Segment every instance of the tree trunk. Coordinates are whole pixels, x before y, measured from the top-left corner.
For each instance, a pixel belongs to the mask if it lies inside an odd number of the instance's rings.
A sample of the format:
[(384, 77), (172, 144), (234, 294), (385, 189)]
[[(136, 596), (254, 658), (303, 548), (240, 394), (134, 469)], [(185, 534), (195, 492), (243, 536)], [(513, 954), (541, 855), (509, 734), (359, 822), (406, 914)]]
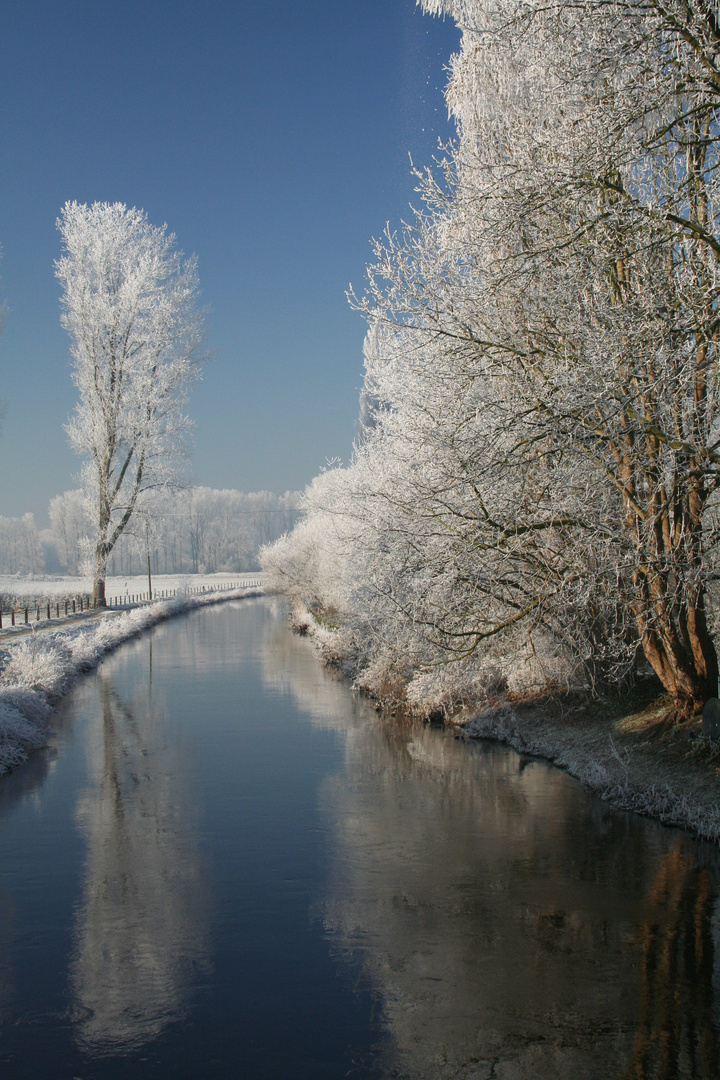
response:
[[(652, 435), (644, 439), (644, 462), (635, 443), (631, 447), (634, 461), (628, 453), (622, 475), (626, 498), (625, 532), (635, 544), (636, 569), (633, 584), (632, 607), (645, 657), (674, 701), (674, 715), (678, 723), (695, 720), (699, 717), (708, 698), (718, 696), (719, 659), (706, 619), (706, 590), (702, 579), (703, 563), (702, 521), (707, 499), (703, 476), (703, 460), (691, 461), (690, 478), (686, 481), (674, 461), (663, 463), (658, 440)], [(645, 520), (632, 504), (638, 499), (648, 508)], [(643, 499), (643, 490), (651, 492)]]
[(96, 552), (92, 602), (92, 606), (94, 609), (106, 607), (105, 584), (107, 561), (108, 555), (103, 551), (104, 545), (98, 547)]
[(645, 656), (665, 688), (675, 701), (675, 718), (678, 723), (698, 719), (707, 700), (718, 695), (719, 666), (716, 649), (707, 625), (704, 608), (704, 590), (698, 588), (693, 605), (683, 605), (678, 615), (678, 627), (668, 614), (663, 621), (665, 633), (656, 625), (651, 627), (642, 605), (636, 605), (637, 623)]

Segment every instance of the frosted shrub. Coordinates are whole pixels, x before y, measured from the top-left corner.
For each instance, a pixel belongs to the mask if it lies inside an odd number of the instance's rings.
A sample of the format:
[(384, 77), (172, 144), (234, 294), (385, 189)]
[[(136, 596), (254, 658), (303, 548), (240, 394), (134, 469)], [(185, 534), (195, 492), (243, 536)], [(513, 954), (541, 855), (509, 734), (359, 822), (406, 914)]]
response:
[(30, 638), (22, 642), (15, 647), (8, 663), (3, 672), (3, 680), (7, 685), (39, 690), (50, 696), (56, 694), (62, 686), (67, 676), (67, 663), (69, 652), (66, 646), (57, 641), (55, 635), (41, 638), (33, 634)]
[(99, 659), (99, 652), (93, 635), (80, 635), (71, 642), (70, 647), (71, 661), (75, 670), (80, 671), (87, 670), (93, 667), (95, 662)]
[(289, 619), (291, 629), (300, 636), (304, 636), (317, 626), (312, 615), (304, 604), (298, 602), (292, 606)]
[(573, 657), (563, 651), (561, 646), (548, 635), (538, 634), (527, 640), (518, 642), (515, 649), (506, 653), (499, 661), (506, 676), (507, 692), (514, 697), (541, 694), (561, 687), (568, 689), (573, 686), (584, 685), (582, 673), (573, 662)]
[(0, 690), (0, 772), (3, 772), (19, 764), (26, 758), (28, 750), (40, 747), (45, 741), (45, 735), (40, 726), (26, 715)]
[(322, 662), (328, 666), (342, 670), (345, 674), (352, 675), (353, 671), (352, 656), (353, 652), (351, 639), (350, 635), (336, 629), (329, 629), (323, 626), (317, 626), (314, 635), (314, 642), (317, 648)]
[(191, 579), (189, 576), (180, 577), (176, 591), (177, 597), (187, 597), (190, 593), (191, 583)]
[(357, 676), (354, 685), (358, 689), (370, 695), (384, 708), (396, 708), (406, 705), (406, 688), (411, 676), (411, 668), (400, 659), (383, 652), (375, 657)]
[(6, 712), (19, 713), (32, 728), (36, 735), (38, 730), (47, 720), (52, 710), (44, 693), (40, 690), (27, 688), (20, 686), (0, 687), (0, 711), (4, 716)]
[(454, 715), (462, 709), (480, 705), (501, 695), (507, 690), (507, 680), (503, 669), (497, 660), (491, 659), (483, 664), (448, 664), (415, 673), (407, 688), (407, 701), (413, 711), (424, 717), (439, 716), (446, 717)]

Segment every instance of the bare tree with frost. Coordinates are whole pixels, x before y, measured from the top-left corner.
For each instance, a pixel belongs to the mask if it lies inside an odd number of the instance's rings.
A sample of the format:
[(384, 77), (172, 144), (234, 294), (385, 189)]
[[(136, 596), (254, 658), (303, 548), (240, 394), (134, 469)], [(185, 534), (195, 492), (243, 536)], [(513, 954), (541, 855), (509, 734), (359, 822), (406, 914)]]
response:
[[(673, 697), (678, 718), (692, 717), (717, 690), (718, 664), (707, 616), (708, 574), (714, 541), (707, 525), (718, 482), (718, 207), (717, 26), (712, 8), (704, 4), (493, 4), (452, 1), (438, 6), (455, 14), (465, 33), (448, 92), (461, 131), (442, 190), (427, 176), (423, 186), (427, 211), (402, 235), (380, 243), (363, 307), (371, 323), (386, 328), (386, 353), (402, 337), (404, 354), (386, 366), (392, 382), (387, 427), (403, 423), (417, 445), (452, 446), (460, 471), (444, 473), (406, 504), (415, 518), (467, 537), (477, 556), (463, 580), (482, 584), (488, 602), (456, 603), (431, 615), (427, 624), (473, 644), (506, 628), (508, 618), (566, 624), (569, 639), (579, 629), (578, 610), (612, 630), (613, 590), (623, 640), (629, 615), (643, 653)], [(443, 360), (427, 368), (423, 386), (414, 373), (430, 348)], [(417, 601), (407, 594), (406, 616), (418, 621)]]
[(185, 409), (189, 387), (199, 374), (197, 352), (202, 332), (202, 317), (197, 305), (198, 284), (195, 258), (184, 260), (166, 226), (152, 226), (143, 211), (120, 204), (67, 202), (57, 223), (63, 240), (63, 254), (54, 267), (63, 288), (62, 323), (70, 335), (73, 378), (80, 397), (67, 429), (73, 448), (86, 459), (82, 471), (83, 484), (95, 521), (93, 606), (105, 607), (105, 580), (108, 557), (136, 511), (149, 508), (153, 495), (174, 485), (190, 424)]
[[(378, 405), (351, 467), (337, 484), (335, 514), (353, 527), (339, 528), (346, 568), (358, 572), (349, 603), (380, 648), (428, 665), (479, 654), (502, 635), (543, 627), (592, 669), (597, 663), (619, 677), (638, 646), (674, 700), (677, 718), (693, 718), (718, 688), (718, 660), (708, 620), (709, 588), (716, 563), (715, 508), (720, 477), (720, 374), (718, 369), (720, 208), (720, 37), (715, 6), (702, 0), (620, 0), (616, 3), (525, 0), (423, 0), (425, 9), (451, 14), (463, 29), (462, 50), (452, 61), (447, 98), (459, 126), (439, 183), (430, 173), (420, 179), (424, 208), (405, 230), (378, 243), (366, 295), (357, 302), (371, 324), (366, 357), (368, 387)], [(328, 514), (328, 503), (309, 512)]]
[[(714, 6), (703, 2), (589, 4), (578, 7), (562, 0), (554, 5), (462, 5), (467, 41), (450, 89), (462, 127), (455, 213), (493, 237), (494, 260), (485, 276), (484, 297), (504, 286), (505, 327), (465, 322), (472, 337), (482, 334), (498, 364), (510, 371), (521, 402), (526, 430), (513, 463), (522, 465), (542, 447), (548, 461), (581, 461), (591, 467), (591, 485), (574, 489), (577, 532), (591, 556), (608, 536), (616, 551), (618, 597), (633, 618), (644, 655), (674, 699), (678, 718), (693, 717), (718, 687), (718, 662), (707, 619), (709, 554), (708, 511), (718, 484), (718, 263), (720, 232), (718, 225), (718, 28)], [(608, 519), (592, 512), (601, 487), (611, 487), (619, 497), (619, 514)], [(441, 330), (456, 334), (459, 322), (453, 316)], [(480, 146), (491, 134), (495, 150)]]

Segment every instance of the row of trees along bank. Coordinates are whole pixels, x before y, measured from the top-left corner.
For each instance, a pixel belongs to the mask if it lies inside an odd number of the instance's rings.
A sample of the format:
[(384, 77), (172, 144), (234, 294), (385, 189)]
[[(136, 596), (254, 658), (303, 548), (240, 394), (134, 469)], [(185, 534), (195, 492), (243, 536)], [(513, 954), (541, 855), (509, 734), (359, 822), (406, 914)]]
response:
[(426, 12), (454, 17), (462, 30), (461, 52), (452, 58), (446, 96), (458, 133), (434, 167), (417, 174), (421, 206), (409, 225), (378, 240), (365, 294), (350, 298), (368, 321), (362, 413), (366, 421), (350, 466), (323, 473), (305, 493), (303, 523), (264, 553), (264, 564), (279, 587), (327, 616), (340, 628), (333, 645), (375, 693), (401, 684), (410, 700), (443, 705), (505, 685), (518, 690), (555, 681), (622, 684), (645, 662), (673, 698), (677, 719), (694, 718), (718, 688), (715, 588), (720, 460), (718, 345), (720, 35), (716, 5), (708, 0), (515, 1), (421, 0)]
[[(147, 537), (144, 519), (139, 515), (121, 535), (108, 559), (107, 570), (112, 577), (145, 573), (149, 549), (153, 573), (238, 573), (257, 569), (259, 548), (292, 528), (298, 516), (299, 493), (244, 492), (196, 487), (156, 497)], [(84, 491), (77, 489), (62, 493), (51, 500), (48, 513), (51, 528), (39, 530), (31, 513), (19, 518), (0, 517), (0, 575), (35, 575), (50, 573), (81, 575), (92, 573), (94, 510)]]

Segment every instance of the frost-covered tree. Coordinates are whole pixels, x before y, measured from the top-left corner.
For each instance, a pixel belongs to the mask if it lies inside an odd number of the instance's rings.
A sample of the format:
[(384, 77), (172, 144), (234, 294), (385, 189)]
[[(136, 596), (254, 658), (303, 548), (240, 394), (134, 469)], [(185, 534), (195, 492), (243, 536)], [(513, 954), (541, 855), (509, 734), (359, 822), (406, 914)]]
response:
[(202, 317), (197, 305), (198, 285), (195, 259), (185, 260), (166, 228), (151, 225), (143, 211), (120, 204), (95, 203), (90, 206), (68, 202), (57, 222), (64, 250), (54, 269), (63, 288), (62, 321), (71, 338), (72, 373), (80, 398), (67, 428), (72, 446), (85, 460), (81, 478), (95, 520), (93, 605), (105, 606), (105, 576), (109, 555), (137, 509), (149, 510), (153, 496), (175, 483), (178, 462), (190, 424), (185, 409), (189, 386), (199, 376), (197, 353), (202, 331)]
[[(454, 269), (459, 288), (435, 278), (421, 301), (426, 320), (454, 348), (459, 339), (509, 375), (517, 403), (501, 428), (515, 432), (515, 449), (507, 463), (518, 475), (540, 457), (549, 465), (562, 462), (565, 478), (551, 498), (568, 506), (586, 566), (578, 580), (589, 589), (613, 568), (619, 602), (633, 620), (644, 655), (675, 700), (677, 717), (695, 716), (708, 696), (718, 693), (718, 662), (707, 619), (707, 586), (713, 546), (708, 511), (718, 484), (719, 388), (717, 372), (718, 298), (718, 28), (714, 6), (703, 3), (620, 3), (491, 5), (480, 1), (442, 4), (463, 22), (463, 50), (454, 65), (449, 97), (460, 124), (452, 214), (445, 214), (446, 227), (460, 237)], [(597, 493), (609, 489), (617, 493), (618, 512), (597, 514)], [(417, 285), (402, 272), (404, 292), (417, 296)]]
[(32, 575), (42, 573), (44, 569), (43, 558), (39, 534), (32, 513), (26, 513), (20, 518), (8, 518), (0, 516), (0, 571), (5, 574), (17, 574)]
[(48, 510), (51, 532), (60, 565), (69, 574), (80, 574), (85, 552), (85, 542), (92, 532), (93, 521), (88, 512), (85, 496), (82, 490), (74, 489), (54, 497), (50, 502)]
[[(291, 529), (298, 517), (299, 492), (287, 492), (280, 496), (266, 491), (245, 493), (232, 489), (221, 490), (193, 487), (157, 495), (153, 500), (149, 519), (142, 511), (136, 514), (118, 539), (109, 558), (107, 569), (109, 576), (139, 574), (146, 568), (149, 550), (154, 574), (171, 573), (214, 572), (235, 573), (257, 570), (258, 548)], [(89, 515), (83, 490), (66, 491), (51, 500), (49, 507), (50, 527), (47, 538), (55, 548), (61, 567), (70, 574), (81, 573), (87, 560), (89, 538), (93, 531), (94, 514)], [(0, 569), (8, 572), (3, 561), (5, 549), (0, 541)]]
[[(694, 717), (718, 687), (718, 661), (708, 619), (709, 587), (716, 570), (715, 507), (720, 476), (719, 285), (720, 39), (714, 6), (697, 0), (574, 3), (570, 0), (424, 0), (425, 9), (451, 14), (463, 30), (461, 51), (452, 61), (447, 97), (459, 129), (440, 169), (419, 177), (423, 208), (405, 229), (378, 242), (366, 294), (356, 301), (368, 320), (366, 395), (373, 407), (351, 466), (334, 488), (335, 506), (307, 503), (310, 517), (331, 512), (352, 528), (339, 527), (345, 569), (355, 574), (348, 615), (381, 653), (424, 669), (487, 655), (509, 637), (547, 635), (586, 676), (622, 677), (639, 648), (674, 700), (677, 718)], [(302, 549), (289, 540), (284, 551), (296, 564)]]

